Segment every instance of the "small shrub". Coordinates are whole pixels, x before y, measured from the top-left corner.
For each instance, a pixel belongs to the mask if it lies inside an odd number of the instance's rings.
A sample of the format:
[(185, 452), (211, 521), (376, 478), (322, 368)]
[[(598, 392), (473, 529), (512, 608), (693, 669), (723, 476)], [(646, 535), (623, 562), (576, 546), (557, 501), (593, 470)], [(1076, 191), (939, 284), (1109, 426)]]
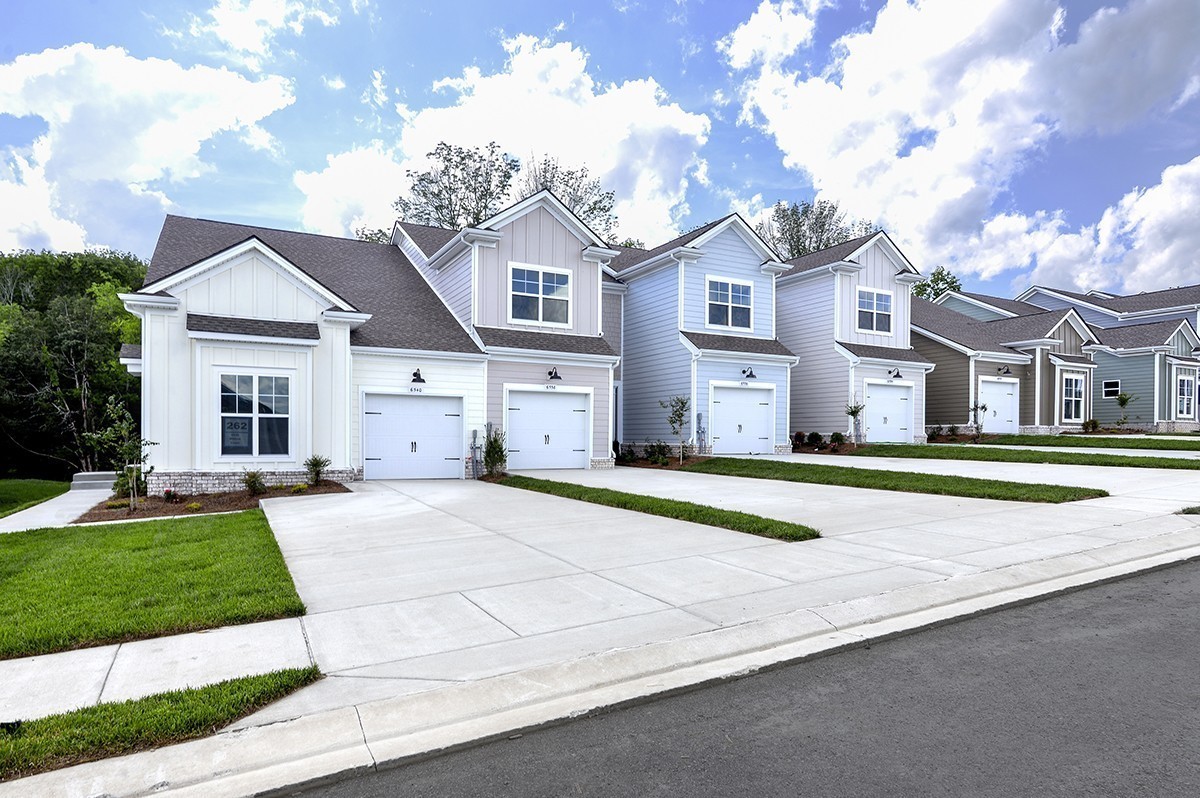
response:
[(130, 503), (128, 499), (120, 499), (106, 502), (105, 507), (112, 510), (123, 509), (128, 509)]
[(290, 492), (293, 494), (302, 494), (306, 492), (308, 488), (308, 485), (304, 483), (300, 483), (293, 486), (292, 487)]
[(190, 512), (197, 512), (202, 509), (202, 505), (198, 502), (191, 502), (186, 504), (184, 508)]
[(307, 458), (303, 463), (308, 475), (308, 484), (315, 487), (322, 482), (324, 472), (331, 466), (331, 462), (330, 458), (314, 454)]
[(956, 425), (950, 425), (947, 430), (947, 435), (953, 438), (957, 438), (959, 434), (959, 427)]
[(695, 453), (693, 444), (688, 443), (681, 443), (681, 461), (692, 457)]
[(261, 470), (244, 470), (242, 479), (243, 485), (247, 492), (253, 496), (261, 495), (267, 492), (267, 487)]
[(653, 441), (647, 440), (644, 449), (645, 458), (654, 465), (666, 465), (669, 461), (671, 454), (670, 446), (666, 442), (661, 440)]
[(179, 503), (182, 499), (182, 498), (178, 491), (172, 488), (165, 488), (162, 495), (164, 502), (174, 504)]
[(837, 446), (845, 443), (845, 437), (843, 433), (835, 431), (829, 437), (830, 445)]
[(1087, 420), (1083, 423), (1083, 432), (1097, 432), (1100, 428), (1100, 422), (1096, 419), (1092, 418)]
[(814, 431), (809, 433), (806, 439), (806, 443), (810, 446), (819, 447), (824, 444), (824, 437), (818, 432)]
[(792, 434), (791, 442), (794, 447), (802, 446), (804, 442), (805, 436), (803, 432), (797, 431)]
[(941, 425), (934, 425), (929, 429), (928, 436), (931, 439), (935, 439), (941, 437), (945, 431)]
[(622, 464), (629, 464), (635, 462), (638, 458), (635, 450), (632, 444), (625, 444), (620, 446), (616, 456), (616, 462)]
[(488, 476), (498, 476), (505, 471), (507, 464), (507, 456), (506, 433), (490, 425), (486, 428), (484, 448), (483, 461), (485, 471)]

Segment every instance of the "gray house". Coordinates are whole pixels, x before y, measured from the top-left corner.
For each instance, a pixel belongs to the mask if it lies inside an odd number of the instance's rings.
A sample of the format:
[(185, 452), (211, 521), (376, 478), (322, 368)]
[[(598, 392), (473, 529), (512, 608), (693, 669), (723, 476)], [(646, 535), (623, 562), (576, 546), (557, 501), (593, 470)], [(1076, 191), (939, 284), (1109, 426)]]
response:
[(910, 346), (910, 298), (912, 285), (920, 281), (920, 274), (884, 232), (878, 232), (788, 261), (789, 269), (778, 279), (776, 312), (780, 342), (800, 357), (800, 364), (791, 374), (791, 424), (793, 431), (853, 433), (853, 422), (846, 412), (847, 405), (863, 404), (861, 418), (866, 439), (872, 442), (924, 442), (925, 377), (935, 365)]
[(1098, 367), (1093, 393), (1094, 417), (1106, 426), (1116, 424), (1123, 416), (1116, 398), (1123, 392), (1137, 396), (1125, 410), (1130, 427), (1166, 432), (1198, 430), (1196, 402), (1197, 373), (1200, 362), (1195, 353), (1200, 341), (1190, 321), (1184, 319), (1122, 326), (1098, 330), (1099, 342), (1087, 347)]
[(637, 446), (648, 440), (673, 440), (661, 402), (672, 396), (687, 396), (692, 410), (687, 430), (691, 444), (711, 453), (771, 453), (789, 450), (789, 374), (797, 359), (776, 337), (775, 279), (788, 268), (741, 217), (733, 213), (652, 249), (621, 248), (611, 267), (625, 286), (623, 331), (621, 335), (622, 369), (618, 390), (622, 409), (618, 421), (619, 440)]
[[(948, 306), (964, 306), (978, 312), (989, 297), (974, 295), (971, 302), (960, 302), (958, 295), (939, 297), (939, 303), (913, 299), (913, 347), (938, 367), (927, 379), (926, 419), (928, 424), (967, 426), (975, 423), (971, 408), (977, 404), (988, 406), (979, 420), (985, 432), (1056, 431), (1078, 427), (1092, 415), (1092, 374), (1096, 367), (1090, 358), (1089, 345), (1097, 342), (1096, 334), (1073, 309), (1048, 311), (1015, 303), (1004, 310), (1006, 314), (977, 312), (977, 317), (991, 315), (991, 319), (968, 316)], [(1031, 311), (1017, 316), (1016, 310)]]
[(1020, 295), (1016, 300), (1049, 309), (1074, 307), (1090, 325), (1106, 328), (1170, 320), (1188, 320), (1194, 329), (1200, 328), (1200, 284), (1124, 296), (1096, 291), (1082, 293), (1041, 286), (1033, 286)]

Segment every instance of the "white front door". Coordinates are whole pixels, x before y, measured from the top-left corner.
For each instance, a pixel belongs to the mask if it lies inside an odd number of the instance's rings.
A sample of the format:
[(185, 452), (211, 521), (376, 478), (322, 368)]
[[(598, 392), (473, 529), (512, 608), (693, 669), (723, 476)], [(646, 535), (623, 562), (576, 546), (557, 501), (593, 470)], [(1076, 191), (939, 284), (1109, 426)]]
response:
[(533, 469), (562, 469), (585, 468), (589, 466), (588, 441), (591, 429), (588, 395), (581, 393), (522, 391), (512, 391), (508, 393), (507, 424), (508, 466), (512, 470)]
[(463, 400), (459, 397), (412, 395), (367, 394), (364, 398), (363, 431), (364, 479), (462, 478), (464, 474), (463, 453)]
[(714, 386), (710, 424), (711, 447), (713, 454), (769, 454), (774, 452), (773, 438), (774, 420), (773, 396), (771, 390), (748, 387)]
[(1067, 424), (1081, 424), (1084, 420), (1085, 375), (1078, 373), (1072, 372), (1063, 374), (1062, 391), (1062, 423)]
[(906, 385), (878, 383), (867, 383), (865, 387), (864, 432), (867, 443), (900, 443), (913, 441), (912, 423), (913, 415), (913, 387)]
[(1014, 381), (1004, 381), (992, 379), (985, 379), (980, 382), (977, 401), (988, 408), (986, 412), (980, 412), (979, 416), (983, 432), (995, 434), (1016, 434), (1019, 430), (1019, 383)]

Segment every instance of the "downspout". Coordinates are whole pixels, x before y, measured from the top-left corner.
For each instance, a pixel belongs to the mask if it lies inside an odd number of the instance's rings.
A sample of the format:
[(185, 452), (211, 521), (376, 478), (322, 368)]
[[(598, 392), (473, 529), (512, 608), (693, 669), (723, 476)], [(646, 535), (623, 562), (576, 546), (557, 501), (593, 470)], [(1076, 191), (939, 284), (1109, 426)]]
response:
[(969, 401), (967, 423), (969, 426), (973, 417), (971, 410), (976, 404), (976, 361), (979, 356), (978, 352), (968, 356), (969, 372), (969, 388), (968, 397)]
[(701, 354), (698, 350), (692, 354), (690, 363), (691, 381), (691, 402), (692, 412), (691, 424), (692, 434), (690, 440), (691, 445), (697, 449), (696, 454), (700, 454), (699, 447), (701, 443), (699, 435), (699, 425), (698, 416), (703, 417), (698, 411), (697, 402), (697, 367)]

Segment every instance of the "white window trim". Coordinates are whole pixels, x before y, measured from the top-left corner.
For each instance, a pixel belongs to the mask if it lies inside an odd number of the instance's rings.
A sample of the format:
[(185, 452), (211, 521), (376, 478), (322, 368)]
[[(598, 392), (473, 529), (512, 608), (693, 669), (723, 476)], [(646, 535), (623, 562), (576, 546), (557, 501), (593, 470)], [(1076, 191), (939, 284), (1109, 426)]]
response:
[[(297, 398), (297, 387), (296, 371), (289, 369), (221, 365), (212, 367), (215, 373), (215, 415), (217, 422), (215, 426), (214, 457), (215, 462), (272, 463), (295, 463), (299, 460), (296, 450), (296, 429), (297, 415), (295, 410)], [(257, 382), (259, 377), (284, 377), (288, 379), (289, 388), (288, 399), (288, 452), (284, 454), (258, 454), (259, 440), (257, 421), (260, 417), (255, 408), (251, 415), (253, 448), (257, 454), (248, 455), (226, 455), (222, 453), (222, 419), (226, 416), (246, 416), (240, 413), (226, 414), (221, 411), (221, 375), (251, 376), (254, 386), (254, 403), (257, 402), (258, 391)]]
[[(715, 275), (706, 275), (704, 292), (703, 311), (704, 324), (705, 328), (746, 333), (752, 333), (754, 329), (754, 315), (755, 289), (754, 282)], [(736, 326), (731, 324), (727, 325), (710, 324), (708, 310), (710, 303), (709, 296), (710, 286), (713, 282), (744, 286), (750, 288), (750, 303), (749, 307), (750, 323), (747, 327)], [(729, 318), (732, 322), (733, 311), (732, 296), (726, 305), (729, 309)], [(745, 307), (739, 305), (735, 307)]]
[[(1197, 416), (1197, 400), (1196, 393), (1198, 385), (1198, 375), (1196, 371), (1175, 367), (1175, 385), (1174, 408), (1175, 414), (1178, 420), (1195, 420)], [(1182, 397), (1181, 387), (1188, 382), (1191, 386), (1191, 412), (1186, 414), (1179, 412), (1179, 402)]]
[[(508, 266), (506, 290), (506, 315), (508, 323), (515, 326), (533, 326), (560, 329), (571, 329), (573, 325), (573, 314), (575, 299), (573, 292), (574, 286), (573, 274), (571, 270), (525, 263), (509, 261)], [(538, 320), (519, 319), (513, 317), (513, 269), (519, 269), (535, 271), (539, 273)], [(567, 276), (567, 323), (561, 323), (544, 321), (540, 318), (543, 314), (542, 303), (544, 299), (540, 292), (541, 288), (541, 273), (553, 273)]]
[[(896, 309), (894, 292), (883, 289), (856, 287), (854, 307), (855, 329), (857, 333), (880, 336), (895, 337), (895, 323)], [(862, 293), (869, 293), (877, 295), (887, 295), (890, 299), (890, 310), (888, 314), (890, 323), (888, 332), (883, 332), (873, 329), (859, 327), (859, 317), (860, 309), (858, 305), (858, 301)], [(879, 315), (879, 311), (872, 311), (873, 318)]]
[[(1059, 397), (1061, 418), (1064, 424), (1082, 424), (1087, 415), (1086, 394), (1086, 374), (1078, 372), (1070, 372), (1064, 371), (1061, 376), (1059, 387)], [(1078, 400), (1080, 404), (1080, 417), (1071, 419), (1066, 416), (1067, 398), (1065, 391), (1068, 380), (1078, 380), (1081, 384), (1081, 394)], [(1071, 401), (1076, 401), (1073, 397)]]
[[(1118, 380), (1102, 380), (1102, 398), (1116, 398), (1121, 392), (1121, 380), (1117, 379)], [(1108, 385), (1115, 382), (1116, 388), (1114, 393), (1110, 395)]]

